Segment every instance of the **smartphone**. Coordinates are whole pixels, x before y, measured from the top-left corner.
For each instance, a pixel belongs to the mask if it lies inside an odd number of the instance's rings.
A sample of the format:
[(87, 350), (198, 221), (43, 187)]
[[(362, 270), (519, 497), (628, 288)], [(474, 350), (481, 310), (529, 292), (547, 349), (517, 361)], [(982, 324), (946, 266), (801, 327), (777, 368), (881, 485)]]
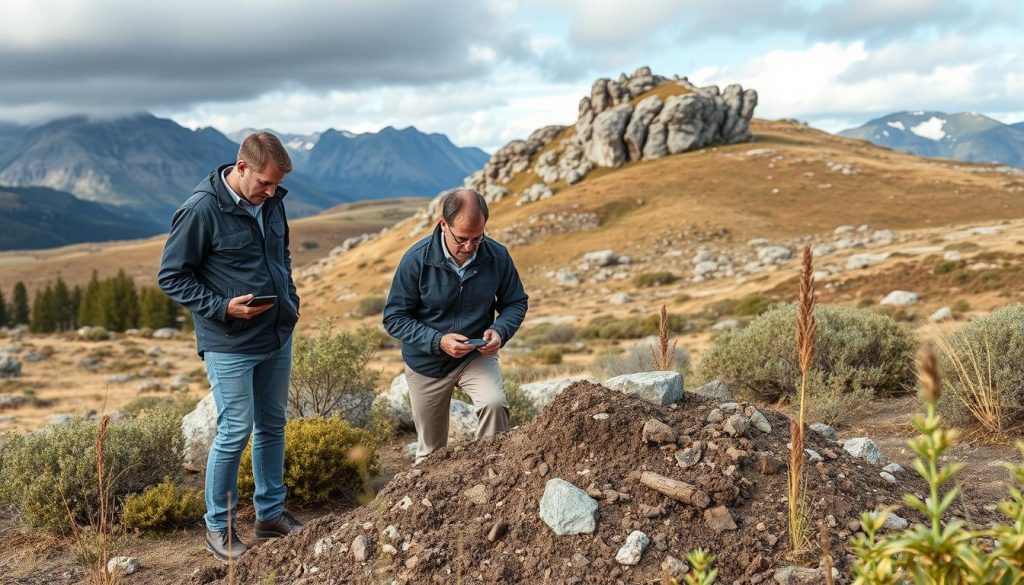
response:
[(244, 304), (249, 307), (254, 307), (266, 305), (275, 303), (277, 299), (277, 295), (268, 295), (264, 296), (255, 296)]
[(482, 339), (470, 339), (463, 343), (465, 343), (470, 345), (477, 346), (477, 347), (486, 345), (489, 341)]

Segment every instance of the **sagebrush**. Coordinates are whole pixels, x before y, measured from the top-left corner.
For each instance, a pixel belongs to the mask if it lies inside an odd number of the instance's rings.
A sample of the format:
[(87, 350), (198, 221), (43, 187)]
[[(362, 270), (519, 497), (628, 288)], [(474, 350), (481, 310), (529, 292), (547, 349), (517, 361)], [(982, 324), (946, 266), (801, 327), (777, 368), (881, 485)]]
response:
[(203, 517), (205, 510), (204, 493), (200, 490), (185, 487), (168, 478), (160, 483), (148, 488), (140, 494), (130, 494), (125, 500), (121, 519), (121, 523), (124, 528), (143, 531), (158, 531), (197, 525)]

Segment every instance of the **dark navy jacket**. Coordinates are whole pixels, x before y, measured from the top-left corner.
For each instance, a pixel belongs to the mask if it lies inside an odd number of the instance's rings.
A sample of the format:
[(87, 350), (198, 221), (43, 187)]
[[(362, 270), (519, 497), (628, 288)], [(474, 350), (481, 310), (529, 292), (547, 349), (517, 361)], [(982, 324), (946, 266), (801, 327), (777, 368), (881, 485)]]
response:
[(528, 297), (507, 248), (486, 237), (479, 247), (474, 261), (468, 266), (463, 281), (446, 259), (443, 250), (442, 232), (439, 225), (430, 236), (415, 244), (403, 257), (396, 271), (383, 315), (383, 322), (387, 332), (401, 341), (403, 358), (411, 369), (423, 375), (436, 378), (446, 376), (476, 352), (457, 360), (440, 350), (440, 338), (446, 333), (459, 333), (470, 338), (480, 338), (489, 327), (496, 330), (504, 343), (511, 339), (521, 325), (527, 311)]
[[(265, 201), (262, 208), (264, 231), (262, 235), (255, 218), (236, 204), (223, 182), (221, 172), (230, 165), (222, 165), (196, 187), (193, 195), (175, 212), (158, 273), (158, 285), (171, 299), (186, 307), (193, 315), (199, 356), (208, 351), (250, 354), (271, 352), (281, 348), (291, 335), (297, 320), (299, 300), (291, 274), (288, 226), (283, 203), (287, 191), (279, 186), (275, 196)], [(228, 317), (227, 308), (229, 299), (250, 293), (257, 295), (277, 295), (278, 299), (271, 309), (249, 320)]]

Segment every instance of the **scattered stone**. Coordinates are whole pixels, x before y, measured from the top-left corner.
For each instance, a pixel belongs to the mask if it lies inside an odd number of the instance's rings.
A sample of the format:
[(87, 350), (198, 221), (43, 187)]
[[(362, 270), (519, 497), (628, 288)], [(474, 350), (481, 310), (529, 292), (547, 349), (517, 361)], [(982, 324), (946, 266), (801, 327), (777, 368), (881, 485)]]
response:
[(674, 443), (677, 437), (676, 432), (670, 427), (661, 421), (652, 418), (645, 423), (642, 432), (642, 441), (649, 443), (656, 443), (660, 444), (669, 443)]
[(580, 280), (571, 269), (565, 268), (561, 268), (556, 272), (555, 279), (556, 283), (565, 287), (578, 287), (580, 284)]
[(487, 535), (488, 541), (493, 543), (502, 538), (508, 532), (508, 524), (504, 522), (499, 521), (492, 526)]
[(712, 530), (717, 533), (728, 531), (736, 530), (737, 526), (729, 510), (724, 506), (719, 506), (704, 510), (704, 516), (705, 524)]
[(777, 569), (773, 575), (773, 578), (778, 585), (818, 585), (824, 582), (824, 577), (819, 570), (811, 568), (796, 566), (788, 566)]
[(609, 379), (603, 385), (609, 389), (638, 397), (658, 405), (666, 405), (678, 402), (682, 399), (683, 383), (683, 378), (678, 372), (658, 371), (620, 375)]
[(910, 291), (894, 290), (887, 295), (880, 303), (882, 305), (905, 306), (917, 303), (919, 298), (918, 294)]
[(892, 462), (883, 467), (883, 471), (893, 474), (903, 472), (904, 468), (900, 464), (895, 462)]
[(876, 465), (882, 462), (882, 455), (876, 445), (870, 438), (863, 437), (849, 439), (842, 443), (843, 449), (855, 457), (863, 459), (869, 463)]
[(108, 573), (113, 574), (126, 575), (130, 575), (138, 571), (141, 567), (140, 562), (135, 557), (120, 556), (109, 559), (106, 568)]
[(715, 323), (711, 328), (716, 331), (728, 330), (735, 329), (739, 326), (739, 321), (735, 319), (726, 319)]
[(543, 495), (540, 501), (540, 518), (558, 535), (592, 533), (596, 526), (595, 514), (599, 504), (585, 492), (571, 483), (559, 478), (554, 478), (547, 481)]
[(700, 461), (703, 453), (703, 442), (699, 441), (694, 441), (690, 446), (684, 449), (676, 450), (675, 457), (677, 461), (677, 465), (682, 469), (686, 469), (695, 465)]
[(20, 376), (22, 369), (22, 363), (17, 357), (10, 353), (0, 353), (0, 378), (11, 378)]
[(691, 570), (688, 564), (670, 555), (667, 555), (660, 565), (663, 573), (668, 573), (670, 577), (681, 583), (686, 575)]
[(7, 393), (0, 394), (0, 410), (5, 409), (14, 409), (28, 403), (28, 398), (24, 396)]
[(608, 266), (616, 264), (618, 259), (612, 250), (602, 250), (586, 253), (583, 256), (583, 261), (591, 265), (599, 267)]
[(905, 530), (909, 525), (909, 521), (906, 519), (894, 513), (889, 513), (882, 527), (891, 530)]
[(724, 430), (730, 435), (734, 437), (742, 436), (746, 433), (750, 426), (750, 422), (743, 414), (736, 413), (731, 416), (725, 421)]
[(609, 303), (619, 305), (627, 304), (633, 300), (629, 294), (625, 293), (618, 293), (609, 297)]
[(382, 533), (383, 535), (392, 541), (396, 541), (400, 538), (400, 534), (397, 528), (393, 525), (388, 525)]
[(805, 449), (805, 452), (811, 462), (818, 462), (824, 460), (822, 456), (817, 452), (811, 449)]
[(159, 328), (154, 331), (151, 338), (158, 339), (172, 339), (176, 337), (178, 333), (177, 329), (169, 328)]
[(366, 562), (370, 557), (372, 544), (365, 536), (361, 534), (355, 537), (351, 545), (351, 551), (356, 562)]
[(880, 477), (893, 484), (897, 483), (896, 479), (890, 472), (883, 471), (879, 473)]
[(72, 422), (73, 418), (70, 414), (54, 414), (49, 419), (48, 424), (52, 426), (67, 426)]
[(810, 430), (814, 431), (821, 436), (833, 441), (838, 441), (838, 436), (834, 428), (824, 423), (814, 423), (809, 426)]
[(471, 503), (478, 505), (486, 505), (489, 501), (486, 485), (482, 484), (477, 484), (472, 487), (465, 490), (463, 494)]
[(750, 417), (750, 424), (759, 431), (767, 434), (772, 432), (772, 428), (769, 422), (763, 413), (755, 409)]
[(953, 313), (950, 307), (944, 306), (934, 312), (928, 319), (932, 322), (939, 322), (952, 319), (953, 317)]
[(624, 544), (617, 552), (615, 559), (619, 564), (626, 565), (636, 565), (639, 563), (643, 553), (649, 545), (651, 540), (646, 534), (640, 531), (633, 531), (628, 536)]
[(720, 380), (715, 380), (695, 390), (694, 393), (706, 397), (724, 401), (732, 400), (733, 396), (724, 383)]

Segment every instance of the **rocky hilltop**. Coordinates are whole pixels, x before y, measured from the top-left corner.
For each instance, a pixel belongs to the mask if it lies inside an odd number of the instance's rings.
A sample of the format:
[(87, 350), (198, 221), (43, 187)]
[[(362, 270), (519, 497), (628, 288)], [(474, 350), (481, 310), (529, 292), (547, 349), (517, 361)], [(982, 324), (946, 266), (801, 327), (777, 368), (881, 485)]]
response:
[(538, 179), (520, 192), (520, 203), (551, 197), (553, 187), (560, 183), (570, 185), (580, 182), (596, 167), (616, 168), (630, 161), (650, 160), (698, 149), (711, 144), (728, 144), (750, 140), (749, 126), (757, 101), (757, 91), (733, 84), (720, 91), (719, 86), (697, 87), (684, 78), (669, 78), (652, 74), (649, 67), (641, 67), (629, 76), (624, 73), (616, 80), (601, 78), (593, 83), (590, 95), (580, 99), (578, 118), (573, 126), (552, 125), (538, 129), (525, 140), (514, 140), (497, 150), (484, 167), (466, 179), (465, 186), (478, 190), (491, 202), (499, 201), (513, 192), (513, 180), (519, 175), (529, 172)]

